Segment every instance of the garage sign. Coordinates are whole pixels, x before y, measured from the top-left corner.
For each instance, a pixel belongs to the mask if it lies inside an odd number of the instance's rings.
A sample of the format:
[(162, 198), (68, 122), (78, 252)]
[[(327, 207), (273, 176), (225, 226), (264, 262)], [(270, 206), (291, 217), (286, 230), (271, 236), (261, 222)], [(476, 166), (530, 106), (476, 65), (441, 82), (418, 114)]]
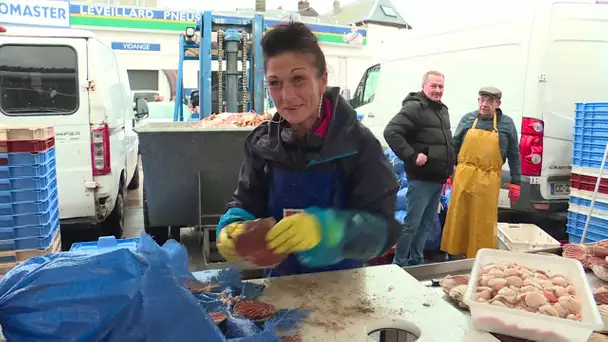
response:
[(156, 51), (156, 52), (161, 50), (161, 44), (149, 43), (124, 42), (111, 42), (112, 49), (117, 50), (140, 51)]
[(70, 5), (68, 1), (23, 0), (0, 0), (0, 23), (7, 24), (35, 26), (57, 27), (70, 28)]

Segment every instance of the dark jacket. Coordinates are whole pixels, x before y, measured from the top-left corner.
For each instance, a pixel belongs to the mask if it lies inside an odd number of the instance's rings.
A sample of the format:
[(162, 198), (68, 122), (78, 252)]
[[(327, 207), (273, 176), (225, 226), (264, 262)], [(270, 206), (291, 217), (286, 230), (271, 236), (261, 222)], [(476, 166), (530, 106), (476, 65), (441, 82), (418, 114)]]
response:
[[(396, 243), (401, 229), (394, 216), (398, 183), (378, 141), (371, 132), (358, 121), (356, 113), (340, 95), (338, 87), (327, 91), (324, 96), (332, 103), (332, 114), (327, 133), (324, 137), (308, 136), (305, 143), (301, 142), (287, 143), (282, 135), (285, 122), (280, 123), (278, 113), (273, 120), (260, 125), (246, 138), (244, 162), (241, 169), (238, 187), (234, 194), (234, 202), (230, 203), (228, 208), (242, 208), (258, 218), (268, 217), (267, 207), (270, 185), (269, 164), (290, 170), (312, 172), (336, 168), (341, 171), (345, 182), (347, 210), (350, 214), (340, 213), (341, 217), (349, 216), (353, 221), (345, 225), (354, 231), (381, 229), (386, 230), (377, 234), (386, 236), (386, 245), (377, 247), (378, 254), (382, 254)], [(354, 241), (349, 242), (354, 251), (368, 243), (365, 238), (366, 234), (355, 234)]]
[[(521, 165), (519, 149), (519, 144), (517, 130), (513, 121), (510, 117), (504, 114), (499, 108), (497, 111), (497, 128), (499, 132), (499, 138), (500, 152), (504, 163), (508, 159), (511, 178), (511, 183), (516, 184), (520, 184), (521, 178)], [(453, 144), (456, 156), (460, 150), (467, 132), (472, 126), (475, 119), (479, 116), (479, 111), (473, 111), (463, 116), (460, 121), (454, 135)], [(489, 131), (493, 131), (493, 120), (484, 118), (480, 116), (476, 128)]]
[[(407, 178), (413, 180), (422, 180), (431, 182), (442, 183), (452, 174), (455, 163), (455, 155), (453, 150), (448, 109), (442, 102), (431, 101), (423, 92), (412, 92), (403, 100), (401, 109), (398, 114), (394, 116), (385, 129), (384, 138), (395, 154), (404, 161)], [(427, 164), (418, 167), (415, 162), (419, 152), (427, 156)]]

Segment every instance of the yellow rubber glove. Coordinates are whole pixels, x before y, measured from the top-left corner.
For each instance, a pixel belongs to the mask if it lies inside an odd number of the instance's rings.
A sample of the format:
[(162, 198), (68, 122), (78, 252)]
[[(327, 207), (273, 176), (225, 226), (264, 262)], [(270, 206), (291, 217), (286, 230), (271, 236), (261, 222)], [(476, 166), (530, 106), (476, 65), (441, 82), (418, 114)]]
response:
[(272, 227), (266, 235), (266, 239), (268, 247), (278, 254), (286, 254), (307, 251), (317, 246), (321, 240), (321, 229), (319, 220), (313, 215), (305, 213), (299, 213), (284, 218)]
[(240, 234), (244, 231), (244, 227), (243, 223), (239, 222), (234, 223), (230, 224), (221, 229), (217, 240), (216, 245), (221, 255), (229, 262), (236, 262), (242, 260), (235, 251), (234, 238)]

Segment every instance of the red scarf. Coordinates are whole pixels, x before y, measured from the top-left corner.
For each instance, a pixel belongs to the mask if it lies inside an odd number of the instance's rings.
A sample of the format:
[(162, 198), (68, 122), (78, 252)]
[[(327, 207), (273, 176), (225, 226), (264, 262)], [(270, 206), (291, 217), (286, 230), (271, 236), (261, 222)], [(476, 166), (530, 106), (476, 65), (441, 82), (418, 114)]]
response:
[(323, 100), (323, 105), (321, 110), (323, 111), (323, 115), (322, 120), (318, 126), (315, 131), (315, 134), (319, 136), (325, 136), (327, 133), (331, 119), (332, 114), (331, 105), (332, 107), (331, 101), (325, 98)]

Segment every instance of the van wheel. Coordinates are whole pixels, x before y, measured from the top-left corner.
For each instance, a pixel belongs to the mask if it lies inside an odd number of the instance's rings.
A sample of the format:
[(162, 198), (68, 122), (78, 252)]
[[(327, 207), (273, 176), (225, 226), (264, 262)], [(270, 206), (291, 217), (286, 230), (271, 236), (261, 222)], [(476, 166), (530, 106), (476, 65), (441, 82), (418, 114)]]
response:
[(156, 242), (158, 244), (161, 246), (169, 239), (169, 226), (161, 227), (151, 227), (149, 221), (147, 200), (146, 195), (145, 188), (144, 186), (143, 195), (143, 210), (144, 228), (145, 232), (151, 236)]
[(122, 190), (118, 192), (117, 197), (113, 211), (109, 215), (104, 222), (101, 223), (101, 228), (103, 236), (108, 236), (113, 235), (118, 239), (122, 238), (124, 226), (124, 196)]
[(136, 167), (136, 170), (127, 188), (130, 190), (134, 190), (140, 187), (140, 176), (139, 167)]

